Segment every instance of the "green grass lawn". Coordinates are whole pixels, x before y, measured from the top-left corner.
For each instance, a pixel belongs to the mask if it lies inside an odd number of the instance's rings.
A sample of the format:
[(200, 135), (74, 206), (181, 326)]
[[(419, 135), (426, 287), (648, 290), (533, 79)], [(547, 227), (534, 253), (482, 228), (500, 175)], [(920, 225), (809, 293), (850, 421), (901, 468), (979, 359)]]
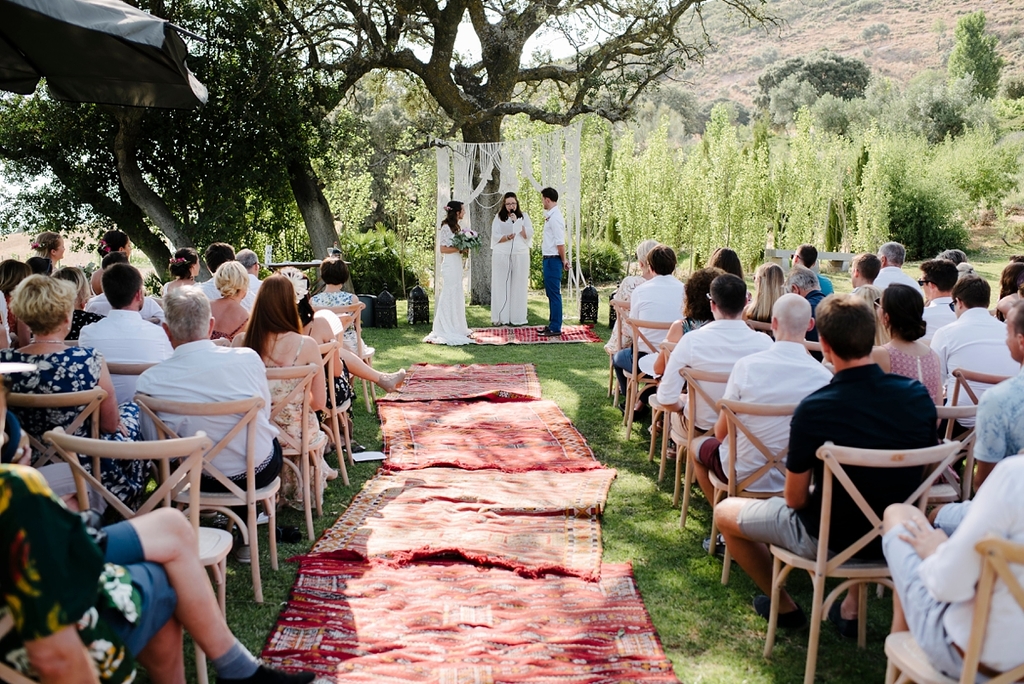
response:
[[(409, 326), (405, 321), (405, 302), (398, 302), (399, 329), (365, 329), (364, 338), (377, 349), (376, 367), (389, 371), (416, 363), (535, 363), (546, 399), (555, 400), (588, 440), (598, 459), (619, 472), (610, 492), (603, 520), (605, 561), (632, 562), (637, 581), (666, 652), (682, 682), (794, 682), (802, 679), (806, 655), (807, 631), (780, 634), (771, 660), (761, 657), (767, 624), (753, 613), (750, 604), (758, 590), (735, 564), (729, 586), (720, 585), (721, 561), (708, 556), (700, 547), (709, 530), (710, 508), (695, 486), (685, 531), (679, 528), (679, 510), (671, 506), (671, 477), (657, 483), (657, 463), (647, 463), (648, 434), (645, 425), (635, 426), (631, 441), (625, 440), (620, 415), (607, 398), (607, 356), (600, 344), (442, 347), (420, 343), (430, 326)], [(311, 543), (279, 544), (280, 571), (270, 571), (264, 528), (262, 537), (264, 605), (253, 604), (249, 568), (229, 560), (228, 618), (233, 630), (250, 649), (259, 653), (294, 582), (296, 566), (283, 560), (310, 550)], [(823, 625), (817, 672), (818, 682), (883, 682), (885, 665), (883, 643), (891, 614), (891, 598), (875, 599), (873, 591), (869, 604), (868, 648), (862, 652), (854, 643), (841, 639), (829, 624)], [(334, 523), (363, 483), (374, 474), (379, 463), (366, 463), (350, 468), (351, 487), (344, 487), (338, 479), (326, 491), (324, 516), (316, 521), (317, 533)], [(381, 448), (380, 422), (356, 401), (354, 438), (369, 448)], [(972, 254), (972, 263), (998, 288), (998, 274), (1012, 249), (996, 249)], [(799, 604), (809, 608), (811, 585), (805, 573), (792, 573), (789, 585)], [(546, 324), (547, 305), (542, 293), (533, 293), (530, 302), (530, 324)], [(490, 326), (488, 308), (472, 306), (467, 311), (470, 327)], [(606, 340), (608, 287), (602, 291), (601, 324), (595, 329)], [(302, 526), (301, 514), (285, 509), (278, 518), (285, 524)], [(833, 275), (837, 291), (850, 291), (847, 274)], [(918, 273), (908, 264), (907, 273)], [(574, 312), (567, 309), (568, 323)]]

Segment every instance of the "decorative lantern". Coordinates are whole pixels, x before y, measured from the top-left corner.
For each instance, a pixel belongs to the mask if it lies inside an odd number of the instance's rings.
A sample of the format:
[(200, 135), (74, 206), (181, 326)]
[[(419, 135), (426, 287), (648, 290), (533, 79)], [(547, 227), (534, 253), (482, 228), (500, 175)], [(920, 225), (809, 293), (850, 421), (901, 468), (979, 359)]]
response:
[(375, 325), (379, 328), (397, 328), (397, 318), (396, 301), (393, 295), (385, 288), (377, 297), (375, 305)]
[(598, 322), (599, 296), (597, 289), (590, 284), (581, 291), (579, 323), (591, 323), (595, 324)]
[(609, 297), (609, 313), (608, 317), (609, 323), (608, 322), (609, 328), (614, 328), (616, 321), (617, 317), (616, 310), (612, 303), (617, 292), (617, 291), (611, 293)]
[(429, 298), (425, 290), (421, 286), (417, 285), (409, 292), (408, 299), (408, 322), (412, 325), (423, 323), (429, 323)]

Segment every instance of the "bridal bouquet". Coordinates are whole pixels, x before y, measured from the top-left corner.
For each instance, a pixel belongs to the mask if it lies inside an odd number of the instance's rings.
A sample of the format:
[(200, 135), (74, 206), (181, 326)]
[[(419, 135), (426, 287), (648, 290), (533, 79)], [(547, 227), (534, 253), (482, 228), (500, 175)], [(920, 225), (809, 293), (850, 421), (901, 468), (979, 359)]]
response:
[(452, 239), (452, 246), (463, 252), (473, 249), (474, 250), (480, 247), (480, 239), (478, 233), (471, 230), (465, 229), (453, 234)]

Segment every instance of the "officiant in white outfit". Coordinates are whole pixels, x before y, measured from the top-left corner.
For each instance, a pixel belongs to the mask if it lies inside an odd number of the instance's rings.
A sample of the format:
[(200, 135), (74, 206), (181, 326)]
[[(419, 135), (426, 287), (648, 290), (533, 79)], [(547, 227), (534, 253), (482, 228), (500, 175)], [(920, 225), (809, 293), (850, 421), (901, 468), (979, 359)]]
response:
[(530, 265), (530, 248), (533, 236), (533, 227), (529, 216), (521, 210), (515, 193), (509, 192), (504, 195), (502, 207), (493, 220), (491, 234), (492, 259), (491, 280), (491, 320), (494, 325), (525, 325), (527, 321), (527, 299)]

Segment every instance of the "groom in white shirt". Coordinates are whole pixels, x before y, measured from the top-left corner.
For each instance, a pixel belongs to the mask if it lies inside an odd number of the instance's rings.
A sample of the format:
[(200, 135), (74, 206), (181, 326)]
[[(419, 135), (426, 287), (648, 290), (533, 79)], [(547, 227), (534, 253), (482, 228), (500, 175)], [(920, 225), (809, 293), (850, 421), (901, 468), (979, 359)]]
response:
[(562, 317), (561, 280), (563, 270), (569, 270), (569, 263), (565, 251), (565, 223), (558, 205), (559, 193), (553, 188), (547, 187), (541, 190), (545, 219), (542, 243), (543, 266), (542, 270), (545, 289), (549, 302), (549, 325), (538, 334), (545, 337), (561, 337)]

